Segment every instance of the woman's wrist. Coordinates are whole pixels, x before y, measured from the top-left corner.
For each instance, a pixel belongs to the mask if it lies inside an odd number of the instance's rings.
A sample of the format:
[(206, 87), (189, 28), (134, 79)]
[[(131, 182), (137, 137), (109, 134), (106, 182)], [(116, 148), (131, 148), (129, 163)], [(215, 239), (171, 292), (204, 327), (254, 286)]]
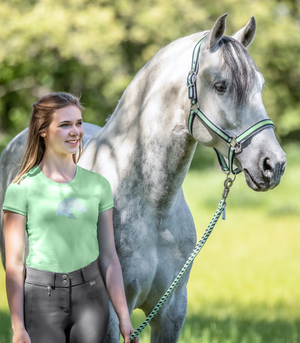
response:
[(128, 310), (125, 311), (121, 313), (117, 313), (117, 314), (119, 321), (119, 322), (123, 322), (130, 321), (130, 316)]
[(12, 330), (14, 334), (24, 331), (26, 331), (24, 324), (25, 323), (20, 323), (16, 324), (12, 324)]

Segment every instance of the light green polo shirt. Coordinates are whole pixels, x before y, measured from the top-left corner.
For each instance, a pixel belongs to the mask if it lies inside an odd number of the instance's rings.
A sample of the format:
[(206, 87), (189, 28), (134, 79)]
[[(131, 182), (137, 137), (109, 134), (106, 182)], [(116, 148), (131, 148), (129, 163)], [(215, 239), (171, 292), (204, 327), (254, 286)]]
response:
[(19, 184), (11, 183), (6, 191), (3, 209), (18, 213), (26, 216), (26, 227), (29, 243), (29, 254), (25, 263), (30, 267), (60, 273), (67, 273), (83, 267), (96, 260), (99, 254), (97, 235), (97, 225), (99, 212), (106, 211), (114, 206), (111, 188), (108, 180), (99, 174), (87, 170), (77, 165), (76, 173), (74, 179), (68, 183), (56, 183), (45, 176), (38, 166), (31, 169)]

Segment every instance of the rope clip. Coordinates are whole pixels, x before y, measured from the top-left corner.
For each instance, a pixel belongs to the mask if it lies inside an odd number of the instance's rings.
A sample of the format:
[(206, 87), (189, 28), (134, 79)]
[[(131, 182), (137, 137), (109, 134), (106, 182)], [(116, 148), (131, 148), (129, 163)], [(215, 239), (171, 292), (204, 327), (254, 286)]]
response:
[(224, 203), (224, 207), (222, 213), (222, 219), (225, 220), (226, 218), (226, 210), (225, 212), (226, 204), (226, 200), (228, 196), (231, 186), (232, 188), (233, 182), (234, 182), (236, 178), (236, 174), (232, 174), (234, 175), (233, 178), (229, 177), (230, 173), (231, 172), (227, 173), (227, 176), (224, 182), (224, 190), (222, 195), (222, 199)]
[(233, 182), (234, 182), (236, 178), (236, 174), (234, 174), (233, 179), (230, 177), (229, 178), (230, 172), (229, 174), (228, 172), (227, 177), (224, 182), (224, 190), (222, 195), (222, 199), (225, 201), (228, 196), (231, 186), (232, 188)]

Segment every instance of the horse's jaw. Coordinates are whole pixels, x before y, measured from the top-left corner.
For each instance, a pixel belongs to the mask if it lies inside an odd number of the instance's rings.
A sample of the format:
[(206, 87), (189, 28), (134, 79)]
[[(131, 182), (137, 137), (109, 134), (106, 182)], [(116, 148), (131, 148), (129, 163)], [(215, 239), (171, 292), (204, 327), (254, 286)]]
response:
[(247, 185), (255, 191), (262, 192), (270, 190), (279, 185), (281, 178), (284, 173), (286, 164), (286, 155), (276, 139), (272, 129), (268, 129), (259, 133), (251, 139), (251, 142), (244, 148), (242, 153), (236, 156), (236, 157), (244, 172)]

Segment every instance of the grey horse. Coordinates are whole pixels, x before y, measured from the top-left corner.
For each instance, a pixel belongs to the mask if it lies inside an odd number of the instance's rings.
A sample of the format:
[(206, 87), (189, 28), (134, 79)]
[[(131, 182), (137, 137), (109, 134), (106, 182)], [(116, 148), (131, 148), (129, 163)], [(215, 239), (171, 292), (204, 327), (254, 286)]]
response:
[[(200, 51), (198, 72), (196, 77), (198, 105), (210, 120), (224, 130), (236, 136), (257, 122), (268, 118), (261, 97), (264, 80), (246, 49), (253, 41), (257, 29), (253, 16), (247, 25), (231, 37), (224, 36), (226, 15), (222, 15), (215, 23), (212, 30), (198, 33), (176, 40), (158, 52), (137, 74), (125, 91), (109, 121), (88, 140), (79, 165), (103, 175), (111, 182), (115, 202), (114, 215), (115, 241), (122, 268), (127, 299), (130, 312), (139, 307), (147, 316), (169, 286), (193, 249), (196, 242), (196, 235), (193, 219), (183, 194), (182, 184), (190, 165), (197, 143), (218, 149), (223, 155), (227, 154), (228, 146), (222, 139), (199, 120), (194, 120), (192, 137), (188, 131), (188, 121), (191, 103), (187, 95), (186, 79), (190, 69), (193, 50), (197, 42), (207, 34)], [(234, 162), (244, 173), (248, 186), (256, 191), (266, 191), (275, 187), (279, 184), (286, 162), (285, 154), (276, 139), (273, 129), (269, 127), (257, 133), (244, 143), (242, 151), (236, 155)], [(185, 319), (187, 306), (187, 284), (189, 272), (187, 272), (160, 311), (151, 322), (151, 343), (177, 342)], [(13, 178), (25, 140), (25, 136), (12, 141), (3, 153), (0, 163), (1, 201), (6, 188)], [(107, 342), (119, 342), (118, 319), (110, 306), (110, 323)], [(4, 246), (2, 232), (1, 247), (3, 261)], [(86, 127), (86, 134), (91, 132)]]

